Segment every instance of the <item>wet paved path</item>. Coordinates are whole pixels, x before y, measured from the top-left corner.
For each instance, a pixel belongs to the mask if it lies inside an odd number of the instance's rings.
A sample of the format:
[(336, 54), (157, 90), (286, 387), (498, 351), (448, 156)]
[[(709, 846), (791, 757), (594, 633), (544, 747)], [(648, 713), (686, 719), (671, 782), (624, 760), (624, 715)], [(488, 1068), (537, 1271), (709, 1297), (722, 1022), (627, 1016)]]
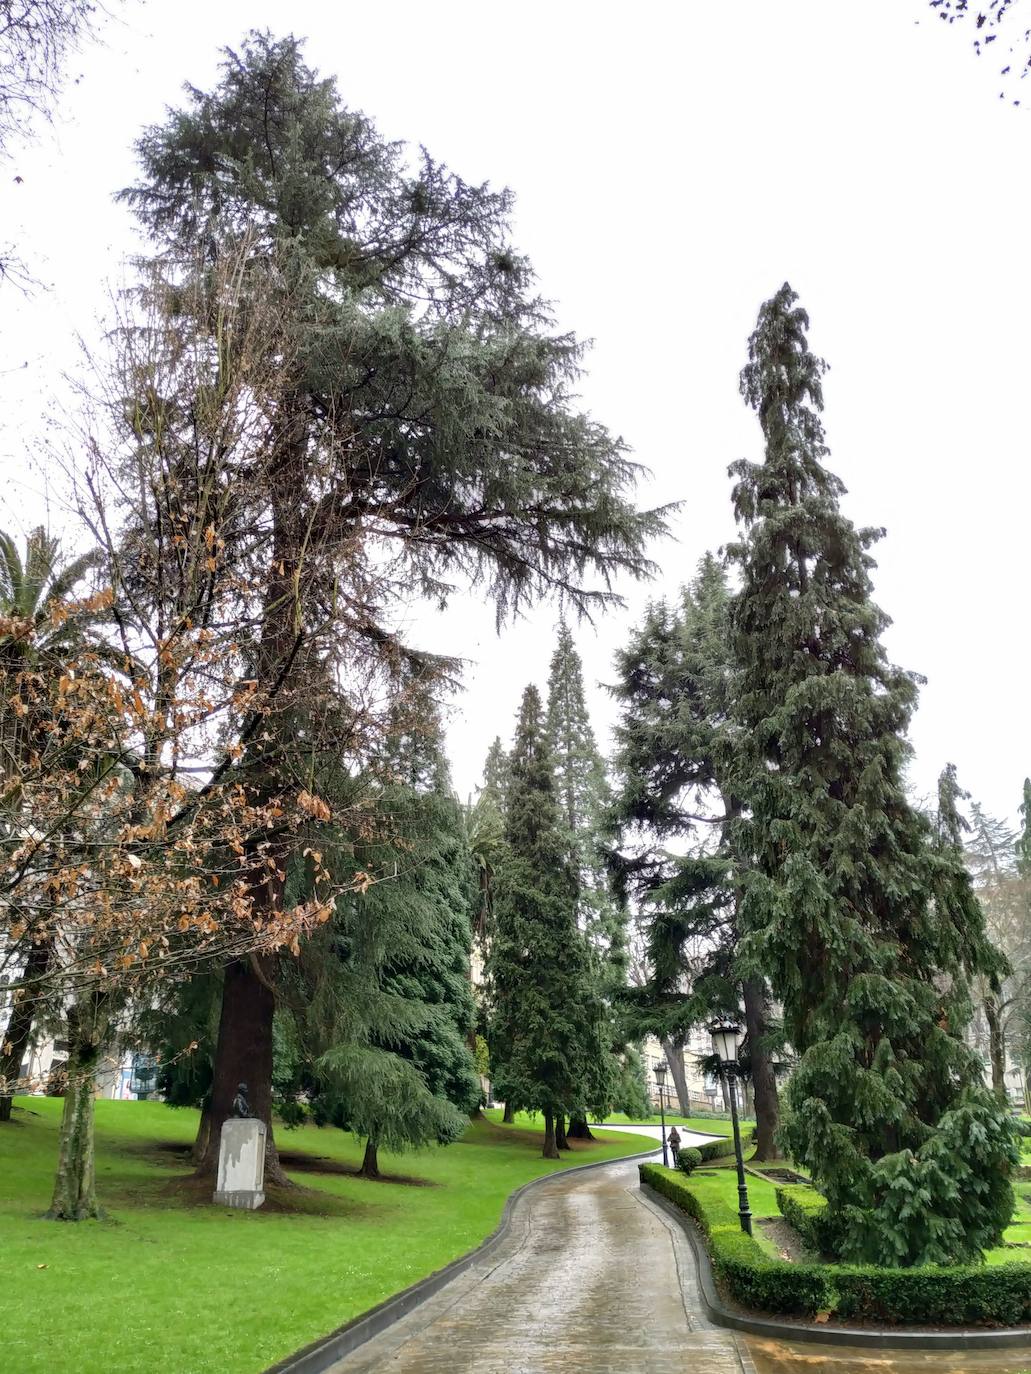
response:
[(581, 1370), (604, 1374), (754, 1374), (744, 1338), (710, 1324), (699, 1307), (692, 1253), (679, 1227), (640, 1195), (636, 1163), (619, 1163), (567, 1177), (560, 1175), (528, 1192), (515, 1207), (507, 1238), (488, 1260), (474, 1266), (386, 1332), (332, 1367), (331, 1374), (508, 1374), (543, 1374)]

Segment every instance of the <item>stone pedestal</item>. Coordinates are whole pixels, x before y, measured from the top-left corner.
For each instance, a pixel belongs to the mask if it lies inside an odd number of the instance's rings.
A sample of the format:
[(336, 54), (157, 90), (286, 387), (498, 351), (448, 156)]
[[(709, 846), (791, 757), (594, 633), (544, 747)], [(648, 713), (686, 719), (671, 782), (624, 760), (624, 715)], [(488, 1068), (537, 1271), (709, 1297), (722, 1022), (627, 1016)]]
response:
[(256, 1118), (226, 1119), (222, 1127), (218, 1162), (217, 1185), (213, 1200), (217, 1204), (251, 1210), (259, 1208), (265, 1200), (263, 1191), (266, 1137), (267, 1130), (264, 1122)]

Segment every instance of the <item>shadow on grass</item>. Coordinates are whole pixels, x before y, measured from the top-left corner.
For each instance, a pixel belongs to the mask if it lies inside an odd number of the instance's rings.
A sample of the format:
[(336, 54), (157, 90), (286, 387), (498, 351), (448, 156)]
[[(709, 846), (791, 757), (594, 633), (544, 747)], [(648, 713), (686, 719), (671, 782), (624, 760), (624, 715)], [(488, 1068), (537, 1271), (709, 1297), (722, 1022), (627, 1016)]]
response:
[[(371, 1183), (386, 1183), (406, 1186), (435, 1188), (443, 1185), (436, 1181), (416, 1176), (386, 1172), (382, 1172), (380, 1178), (370, 1179), (360, 1173), (359, 1167), (321, 1155), (312, 1154), (302, 1151), (279, 1148), (278, 1157), (284, 1169), (295, 1172), (358, 1178)], [(188, 1143), (163, 1141), (138, 1143), (126, 1147), (125, 1152), (145, 1156), (154, 1163), (168, 1167), (192, 1167), (192, 1145)], [(276, 1189), (277, 1193), (289, 1193), (290, 1189)], [(265, 1189), (267, 1198), (271, 1190), (271, 1185)], [(303, 1185), (296, 1185), (304, 1191)]]

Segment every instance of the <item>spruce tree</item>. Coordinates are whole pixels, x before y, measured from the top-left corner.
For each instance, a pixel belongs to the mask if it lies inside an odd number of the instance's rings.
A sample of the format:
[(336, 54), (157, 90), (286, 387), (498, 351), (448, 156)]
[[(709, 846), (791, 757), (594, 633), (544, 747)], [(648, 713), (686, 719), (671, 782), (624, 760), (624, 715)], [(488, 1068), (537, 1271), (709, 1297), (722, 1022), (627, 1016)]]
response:
[(828, 454), (821, 420), (823, 363), (807, 347), (808, 318), (787, 284), (762, 307), (741, 378), (742, 395), (758, 415), (766, 447), (763, 463), (735, 462), (734, 509), (744, 533), (730, 551), (742, 583), (733, 608), (733, 641), (740, 677), (734, 715), (743, 745), (735, 752), (734, 789), (744, 806), (738, 842), (752, 857), (740, 910), (747, 960), (770, 976), (798, 1062), (787, 1088), (782, 1138), (790, 1156), (809, 1169), (828, 1200), (825, 1243), (843, 1259), (894, 1266), (969, 1261), (997, 1242), (1013, 1211), (1009, 1173), (1017, 1152), (1005, 1112), (983, 1083), (980, 1062), (963, 1037), (970, 1015), (969, 980), (995, 970), (995, 960), (966, 870), (952, 848), (935, 845), (932, 828), (905, 795), (906, 732), (917, 697), (917, 679), (889, 664), (880, 638), (888, 620), (871, 600), (871, 548), (881, 531), (855, 528), (839, 509), (844, 485), (824, 466)]
[(588, 951), (576, 921), (577, 883), (569, 859), (555, 792), (554, 771), (539, 691), (532, 684), (524, 692), (511, 756), (505, 827), (506, 857), (496, 883), (494, 928), (487, 969), (490, 1018), (489, 1043), (494, 1085), (502, 1098), (520, 1108), (543, 1111), (545, 1122), (544, 1157), (557, 1159), (556, 1118), (580, 1105), (603, 1023), (603, 1008), (591, 981)]
[[(139, 139), (142, 178), (124, 194), (174, 282), (185, 264), (207, 263), (229, 248), (243, 258), (237, 277), (243, 303), (259, 290), (274, 294), (283, 360), (274, 422), (257, 437), (264, 449), (217, 479), (231, 490), (247, 490), (258, 539), (241, 551), (239, 577), (261, 607), (254, 623), (241, 626), (241, 653), (257, 692), (274, 704), (248, 735), (234, 770), (257, 797), (296, 792), (297, 713), (312, 697), (312, 674), (338, 692), (370, 672), (394, 673), (411, 653), (392, 628), (395, 596), (416, 590), (443, 604), (462, 580), (474, 577), (502, 616), (556, 589), (582, 607), (610, 596), (588, 585), (596, 575), (648, 572), (643, 543), (663, 524), (660, 516), (636, 513), (627, 499), (636, 472), (620, 442), (570, 403), (584, 350), (574, 336), (557, 332), (534, 287), (532, 271), (510, 242), (511, 195), (466, 182), (424, 152), (414, 155), (381, 137), (368, 117), (344, 106), (333, 81), (321, 78), (304, 62), (301, 42), (254, 33), (238, 51), (226, 51), (218, 84), (210, 92), (188, 87), (185, 103)], [(214, 1140), (241, 1077), (249, 1081), (256, 1112), (270, 1121), (271, 1040), (279, 962), (241, 962), (227, 967), (213, 1089)], [(258, 911), (282, 905), (283, 878), (271, 879), (253, 894)], [(217, 349), (220, 313), (182, 322)], [(349, 750), (355, 713), (346, 702), (330, 748)], [(397, 575), (381, 577), (383, 550), (396, 558)], [(293, 856), (276, 851), (275, 873), (286, 873)]]

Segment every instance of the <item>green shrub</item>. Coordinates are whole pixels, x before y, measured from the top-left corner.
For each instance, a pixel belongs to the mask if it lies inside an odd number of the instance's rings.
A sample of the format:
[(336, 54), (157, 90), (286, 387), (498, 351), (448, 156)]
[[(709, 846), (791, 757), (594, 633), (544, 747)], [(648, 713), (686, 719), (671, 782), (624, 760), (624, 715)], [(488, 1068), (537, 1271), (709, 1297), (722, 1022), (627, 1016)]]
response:
[(690, 1175), (693, 1171), (702, 1161), (702, 1154), (696, 1147), (685, 1147), (678, 1150), (677, 1163), (678, 1168), (684, 1175)]
[[(977, 1265), (899, 1269), (830, 1264), (795, 1264), (772, 1257), (752, 1238), (741, 1231), (733, 1207), (721, 1200), (701, 1199), (689, 1178), (656, 1165), (640, 1165), (641, 1179), (697, 1221), (707, 1239), (714, 1272), (723, 1289), (737, 1302), (752, 1308), (787, 1315), (811, 1316), (826, 1311), (841, 1319), (937, 1325), (1021, 1325), (1031, 1320), (1031, 1264)], [(807, 1243), (819, 1248), (819, 1220), (826, 1203), (813, 1189), (798, 1185), (777, 1189), (777, 1201), (784, 1216)]]
[(823, 1252), (824, 1246), (818, 1220), (827, 1207), (826, 1199), (813, 1188), (806, 1185), (789, 1185), (776, 1188), (777, 1203), (781, 1213), (808, 1248)]

